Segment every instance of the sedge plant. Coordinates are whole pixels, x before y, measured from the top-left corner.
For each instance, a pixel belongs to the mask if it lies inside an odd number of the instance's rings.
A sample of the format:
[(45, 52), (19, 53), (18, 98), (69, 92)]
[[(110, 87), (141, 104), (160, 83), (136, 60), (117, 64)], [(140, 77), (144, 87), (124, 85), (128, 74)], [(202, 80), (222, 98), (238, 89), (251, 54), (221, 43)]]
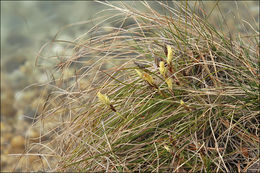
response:
[[(85, 34), (71, 42), (66, 42), (73, 53), (64, 63), (63, 68), (57, 68), (51, 82), (48, 85), (50, 93), (38, 119), (44, 129), (45, 120), (52, 117), (57, 123), (49, 128), (45, 133), (51, 139), (40, 144), (30, 144), (31, 148), (37, 148), (48, 159), (55, 160), (54, 165), (48, 164), (50, 170), (59, 171), (78, 171), (82, 172), (97, 171), (120, 172), (140, 171), (159, 172), (222, 172), (247, 171), (259, 162), (259, 78), (259, 31), (250, 35), (250, 40), (238, 33), (237, 39), (232, 39), (223, 31), (217, 30), (208, 20), (195, 12), (186, 1), (177, 3), (177, 9), (173, 8), (162, 2), (157, 2), (164, 10), (165, 14), (159, 12), (154, 9), (146, 2), (141, 2), (146, 11), (140, 11), (126, 3), (119, 5), (106, 2), (100, 2), (120, 11), (119, 15), (111, 16), (112, 22), (119, 23), (119, 27), (114, 27), (111, 32), (103, 32), (88, 38)], [(64, 72), (73, 68), (71, 75), (65, 79)], [(55, 42), (65, 42), (56, 39)], [(101, 27), (93, 27), (94, 30)], [(126, 25), (128, 20), (130, 24)]]

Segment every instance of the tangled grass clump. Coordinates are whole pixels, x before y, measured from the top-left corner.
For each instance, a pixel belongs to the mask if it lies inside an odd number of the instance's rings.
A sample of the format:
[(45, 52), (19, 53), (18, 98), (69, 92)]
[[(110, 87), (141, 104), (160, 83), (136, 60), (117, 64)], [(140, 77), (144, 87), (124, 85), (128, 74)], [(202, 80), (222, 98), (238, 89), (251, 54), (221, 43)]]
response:
[[(46, 132), (52, 140), (38, 146), (38, 150), (43, 153), (51, 153), (58, 162), (52, 170), (67, 171), (114, 171), (118, 172), (141, 171), (194, 172), (198, 171), (219, 172), (247, 171), (259, 163), (259, 78), (259, 32), (250, 36), (250, 42), (240, 36), (234, 39), (217, 30), (204, 18), (197, 15), (187, 4), (177, 3), (180, 10), (176, 10), (158, 1), (159, 5), (167, 11), (167, 15), (163, 15), (150, 7), (148, 3), (142, 2), (148, 11), (144, 13), (125, 4), (121, 7), (109, 3), (105, 3), (120, 11), (124, 18), (119, 28), (112, 28), (113, 32), (105, 33), (97, 27), (92, 28), (97, 34), (90, 38), (84, 35), (69, 43), (68, 49), (72, 50), (72, 55), (57, 66), (53, 79), (49, 84), (49, 94), (38, 120), (44, 125), (44, 121), (49, 118), (58, 119), (56, 124)], [(116, 14), (114, 22), (119, 22)], [(72, 75), (66, 75), (69, 69)], [(131, 24), (126, 26), (128, 20)]]

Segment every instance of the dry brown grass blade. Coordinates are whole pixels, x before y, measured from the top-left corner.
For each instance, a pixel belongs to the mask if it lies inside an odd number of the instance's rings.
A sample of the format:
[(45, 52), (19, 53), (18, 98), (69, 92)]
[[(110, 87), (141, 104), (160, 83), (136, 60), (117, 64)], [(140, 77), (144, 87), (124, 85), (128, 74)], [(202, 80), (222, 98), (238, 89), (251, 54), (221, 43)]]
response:
[[(236, 132), (237, 132), (239, 137), (246, 141), (251, 141), (249, 142), (256, 143), (254, 142), (260, 143), (260, 138), (252, 134), (242, 133), (244, 134), (239, 133), (241, 132), (241, 129), (234, 124), (234, 125), (230, 127), (235, 131)], [(227, 127), (225, 128), (229, 128), (230, 126), (230, 124), (227, 120), (221, 119), (221, 122)]]

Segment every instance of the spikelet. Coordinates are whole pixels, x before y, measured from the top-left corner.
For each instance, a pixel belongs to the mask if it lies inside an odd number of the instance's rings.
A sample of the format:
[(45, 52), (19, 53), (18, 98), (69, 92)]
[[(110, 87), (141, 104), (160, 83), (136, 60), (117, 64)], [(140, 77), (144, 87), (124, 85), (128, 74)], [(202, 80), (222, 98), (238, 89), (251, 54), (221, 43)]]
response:
[(103, 94), (102, 95), (99, 91), (97, 94), (97, 95), (101, 103), (105, 104), (106, 105), (111, 105), (111, 103), (107, 95)]
[(162, 74), (164, 78), (166, 74), (166, 70), (165, 65), (163, 61), (160, 61), (159, 68), (159, 72), (160, 70), (161, 76)]
[(173, 53), (172, 49), (170, 45), (167, 45), (167, 53), (168, 51), (167, 59), (167, 63), (170, 64), (171, 64), (173, 57)]
[(148, 82), (150, 85), (155, 86), (154, 80), (153, 80), (152, 76), (144, 72), (142, 72), (139, 70), (135, 69), (137, 73), (139, 76), (140, 77), (144, 80)]
[(185, 102), (182, 100), (180, 100), (180, 105), (184, 107), (186, 110), (190, 111), (191, 109), (195, 109), (194, 108), (187, 106)]
[(136, 69), (135, 70), (139, 76), (139, 77), (143, 78), (143, 75), (141, 71)]
[(172, 78), (168, 78), (164, 81), (167, 83), (169, 89), (172, 90), (173, 85), (173, 81)]
[(145, 74), (144, 72), (143, 77), (150, 85), (154, 85), (154, 81), (151, 75), (150, 75), (146, 73)]
[(164, 145), (164, 148), (169, 152), (171, 152), (171, 149), (168, 147), (170, 146)]

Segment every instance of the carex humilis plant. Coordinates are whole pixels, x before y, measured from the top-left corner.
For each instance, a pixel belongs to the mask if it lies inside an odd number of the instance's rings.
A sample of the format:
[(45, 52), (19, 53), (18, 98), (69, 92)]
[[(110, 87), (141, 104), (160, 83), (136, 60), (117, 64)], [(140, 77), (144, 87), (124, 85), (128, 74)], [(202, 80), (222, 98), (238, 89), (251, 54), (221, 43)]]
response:
[[(138, 2), (146, 10), (139, 10), (128, 3), (120, 3), (100, 2), (120, 12), (107, 18), (104, 22), (99, 23), (89, 31), (73, 41), (65, 41), (54, 39), (52, 43), (68, 44), (66, 49), (72, 51), (70, 55), (58, 66), (50, 77), (50, 81), (46, 87), (49, 93), (45, 104), (39, 114), (37, 122), (41, 122), (44, 130), (47, 119), (54, 119), (56, 123), (44, 132), (52, 139), (44, 143), (31, 145), (57, 162), (54, 166), (49, 165), (50, 169), (56, 171), (73, 171), (86, 172), (93, 171), (122, 172), (143, 171), (160, 172), (221, 172), (246, 171), (259, 162), (259, 66), (259, 28), (253, 30), (250, 34), (237, 31), (233, 34), (217, 28), (208, 20), (213, 11), (219, 9), (218, 3), (208, 12), (203, 11), (197, 2), (190, 3), (184, 2), (174, 2), (174, 8), (165, 2), (154, 2), (161, 7), (162, 11), (156, 10), (147, 2)], [(118, 26), (110, 28), (110, 32), (104, 31), (102, 27), (107, 20)], [(89, 33), (94, 33), (90, 38)], [(71, 72), (69, 76), (64, 74)]]

